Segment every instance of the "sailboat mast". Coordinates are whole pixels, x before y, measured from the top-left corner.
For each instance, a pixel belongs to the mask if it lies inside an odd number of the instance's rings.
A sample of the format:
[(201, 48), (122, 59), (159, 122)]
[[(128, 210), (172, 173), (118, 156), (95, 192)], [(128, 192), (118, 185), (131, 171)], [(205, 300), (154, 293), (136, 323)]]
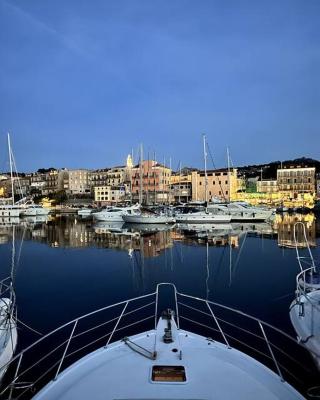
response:
[(179, 205), (181, 202), (181, 160), (179, 163), (179, 189), (178, 193), (179, 197)]
[(12, 199), (12, 205), (14, 205), (14, 189), (13, 174), (12, 159), (11, 144), (10, 140), (10, 136), (9, 132), (7, 133), (8, 147), (9, 156), (10, 170), (11, 181)]
[(165, 166), (166, 160), (164, 156), (163, 162), (162, 177), (162, 202), (164, 206), (165, 203), (164, 197), (165, 187)]
[(171, 203), (172, 193), (171, 181), (172, 171), (172, 161), (170, 156), (169, 159), (169, 168), (170, 172), (169, 183), (169, 194), (168, 201), (168, 205)]
[(130, 205), (132, 205), (132, 195), (133, 197), (132, 191), (133, 181), (132, 183), (133, 177), (133, 170), (132, 170), (134, 166), (134, 162), (133, 147), (131, 150), (131, 160), (132, 164), (129, 170), (130, 172)]
[(143, 147), (141, 143), (140, 148), (140, 184), (139, 201), (140, 205), (142, 205), (143, 199), (143, 165)]
[(227, 147), (227, 155), (228, 171), (228, 187), (229, 199), (229, 203), (231, 200), (231, 181), (230, 164), (230, 160), (229, 147)]
[(153, 164), (152, 168), (153, 170), (154, 186), (154, 204), (156, 204), (156, 175), (157, 166), (155, 165), (157, 164), (156, 161), (156, 154), (154, 150), (153, 163), (151, 164)]
[(203, 135), (203, 143), (204, 159), (204, 163), (205, 181), (205, 201), (207, 204), (208, 199), (207, 192), (207, 160), (206, 143), (206, 137), (207, 136)]

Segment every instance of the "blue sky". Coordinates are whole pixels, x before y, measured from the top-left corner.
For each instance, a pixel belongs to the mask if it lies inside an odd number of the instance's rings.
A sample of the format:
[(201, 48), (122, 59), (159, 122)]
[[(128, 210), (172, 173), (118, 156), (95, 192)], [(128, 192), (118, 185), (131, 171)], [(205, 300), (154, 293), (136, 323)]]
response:
[(18, 169), (31, 171), (43, 167), (95, 168), (121, 164), (133, 147), (135, 154), (140, 142), (144, 143), (145, 155), (155, 151), (159, 160), (172, 158), (172, 164), (202, 166), (202, 133), (206, 134), (217, 167), (226, 165), (226, 147), (229, 146), (233, 162), (238, 165), (307, 156), (319, 159), (320, 137), (320, 0), (231, 1), (197, 0), (94, 0), (0, 0), (0, 170), (8, 167), (4, 133), (10, 130)]

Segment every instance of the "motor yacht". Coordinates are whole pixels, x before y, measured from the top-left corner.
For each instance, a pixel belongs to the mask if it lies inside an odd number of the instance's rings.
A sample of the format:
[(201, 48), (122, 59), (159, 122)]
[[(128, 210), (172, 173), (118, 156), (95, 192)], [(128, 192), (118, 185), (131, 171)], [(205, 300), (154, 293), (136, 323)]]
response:
[(22, 206), (22, 210), (20, 213), (21, 216), (46, 216), (50, 213), (50, 209), (42, 207), (43, 206), (32, 203), (30, 204), (27, 203), (23, 205)]
[(227, 203), (209, 203), (207, 207), (209, 213), (215, 210), (219, 210), (221, 212), (231, 216), (231, 221), (241, 221), (262, 222), (270, 220), (275, 213), (274, 210), (256, 206), (252, 206), (247, 203), (243, 202), (231, 202)]
[(90, 216), (95, 210), (93, 208), (89, 208), (85, 207), (80, 209), (79, 209), (77, 213), (79, 216), (86, 217)]
[[(75, 319), (46, 335), (14, 357), (9, 364), (11, 372), (1, 390), (1, 395), (8, 399), (19, 398), (32, 398), (36, 400), (76, 400), (88, 399), (95, 400), (118, 399), (210, 399), (214, 400), (237, 399), (243, 400), (270, 399), (296, 400), (305, 398), (287, 380), (291, 376), (282, 364), (286, 359), (304, 369), (289, 353), (293, 345), (297, 356), (306, 350), (288, 335), (260, 320), (226, 306), (178, 292), (173, 284), (158, 284), (154, 292), (108, 306)], [(287, 342), (286, 347), (279, 352), (271, 340), (277, 335)], [(249, 350), (254, 348), (254, 339), (260, 341), (255, 359)], [(161, 313), (160, 306), (164, 300), (168, 303), (172, 299), (173, 309), (165, 307)], [(257, 359), (259, 355), (267, 355), (268, 366)], [(250, 342), (242, 337), (244, 332), (252, 338)], [(31, 365), (27, 362), (29, 355), (33, 355)], [(198, 329), (205, 329), (205, 335), (199, 333)], [(242, 327), (240, 321), (242, 317), (246, 321)], [(251, 329), (254, 323), (257, 329)], [(280, 353), (281, 362), (277, 359)]]
[(204, 224), (227, 223), (231, 222), (231, 216), (219, 210), (215, 210), (214, 212), (210, 212), (205, 210), (195, 210), (186, 208), (183, 212), (177, 213), (175, 215), (175, 219), (177, 223), (187, 223), (192, 224), (197, 223)]
[(113, 207), (107, 208), (101, 211), (95, 212), (92, 213), (93, 218), (96, 220), (100, 221), (119, 222), (123, 222), (123, 216), (128, 215), (130, 215), (139, 214), (140, 206), (138, 205), (133, 205), (135, 206), (123, 207)]
[(153, 213), (155, 214), (147, 213), (135, 213), (133, 214), (128, 214), (123, 216), (123, 220), (127, 223), (134, 224), (174, 224), (175, 222), (175, 218), (171, 216), (164, 214), (159, 214)]

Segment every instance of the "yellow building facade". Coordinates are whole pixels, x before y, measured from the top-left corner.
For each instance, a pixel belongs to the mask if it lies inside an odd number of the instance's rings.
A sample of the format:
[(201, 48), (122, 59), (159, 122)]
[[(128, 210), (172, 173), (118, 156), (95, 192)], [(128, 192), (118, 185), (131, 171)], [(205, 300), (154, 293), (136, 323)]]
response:
[(191, 175), (192, 185), (192, 201), (212, 201), (216, 198), (217, 199), (229, 201), (235, 199), (237, 192), (238, 188), (237, 169), (231, 169), (229, 172), (228, 169), (221, 169), (217, 170), (207, 170), (207, 200), (206, 197), (205, 171), (193, 171)]

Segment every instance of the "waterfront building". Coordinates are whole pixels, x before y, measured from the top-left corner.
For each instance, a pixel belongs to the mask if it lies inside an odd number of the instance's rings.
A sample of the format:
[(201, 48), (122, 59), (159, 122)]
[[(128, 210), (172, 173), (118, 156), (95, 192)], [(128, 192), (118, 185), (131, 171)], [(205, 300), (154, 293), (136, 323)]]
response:
[(55, 193), (58, 189), (58, 171), (55, 169), (51, 169), (44, 172), (37, 172), (30, 175), (30, 194), (39, 194), (43, 196), (47, 196), (47, 195)]
[(188, 174), (172, 173), (170, 180), (170, 202), (176, 203), (180, 202), (184, 203), (192, 200), (192, 177), (191, 172), (187, 173)]
[[(213, 201), (217, 199), (224, 201), (229, 201), (235, 199), (238, 188), (237, 169), (234, 168), (230, 170), (226, 169), (208, 170), (207, 173), (207, 201)], [(192, 179), (192, 201), (205, 201), (206, 197), (205, 190), (205, 171), (193, 171), (191, 179)]]
[(64, 169), (59, 170), (58, 175), (58, 191), (64, 191), (67, 193), (69, 189), (69, 172), (67, 169), (63, 168)]
[(297, 197), (298, 193), (315, 193), (315, 187), (316, 183), (315, 178), (315, 167), (301, 167), (289, 166), (277, 170), (277, 182), (279, 191), (291, 192), (293, 199)]
[(90, 194), (91, 190), (90, 191), (89, 178), (89, 171), (85, 169), (76, 169), (74, 170), (69, 170), (68, 179), (68, 190), (69, 194), (73, 195), (77, 195)]
[(113, 187), (113, 190), (118, 190), (122, 194), (123, 190), (125, 190), (127, 196), (129, 197), (130, 190), (130, 186), (132, 170), (132, 160), (130, 155), (129, 155), (125, 166), (119, 166), (91, 171), (89, 175), (89, 179), (92, 193), (95, 195), (96, 191), (95, 190), (96, 187)]
[(117, 186), (98, 186), (94, 187), (94, 200), (97, 204), (98, 206), (102, 206), (115, 204), (120, 202), (124, 200), (125, 198), (126, 192), (125, 188), (120, 188)]
[(42, 189), (43, 191), (46, 185), (46, 174), (44, 173), (32, 173), (30, 177), (30, 186), (31, 194), (42, 194)]
[(94, 188), (100, 186), (108, 186), (109, 182), (109, 176), (108, 174), (109, 168), (105, 168), (107, 169), (100, 169), (92, 171), (89, 172), (89, 179), (90, 185), (92, 192), (94, 192)]
[(278, 184), (277, 180), (259, 180), (261, 181), (257, 181), (257, 192), (260, 193), (274, 193), (278, 192)]
[[(144, 160), (141, 166), (137, 165), (132, 168), (132, 177), (131, 181), (132, 189), (132, 198), (134, 202), (139, 202), (142, 198), (142, 202), (148, 204), (163, 203), (168, 203), (169, 199), (170, 189), (171, 169), (153, 160)], [(143, 172), (140, 180), (140, 170)]]
[[(13, 188), (16, 200), (20, 199), (29, 195), (30, 193), (30, 178), (24, 176), (22, 177), (16, 177), (16, 176), (12, 178), (13, 182)], [(8, 197), (12, 197), (12, 190), (11, 177), (7, 176), (6, 179), (2, 179), (0, 182), (0, 189), (4, 196)]]
[(320, 197), (320, 173), (317, 173), (316, 176), (316, 193), (318, 200)]

